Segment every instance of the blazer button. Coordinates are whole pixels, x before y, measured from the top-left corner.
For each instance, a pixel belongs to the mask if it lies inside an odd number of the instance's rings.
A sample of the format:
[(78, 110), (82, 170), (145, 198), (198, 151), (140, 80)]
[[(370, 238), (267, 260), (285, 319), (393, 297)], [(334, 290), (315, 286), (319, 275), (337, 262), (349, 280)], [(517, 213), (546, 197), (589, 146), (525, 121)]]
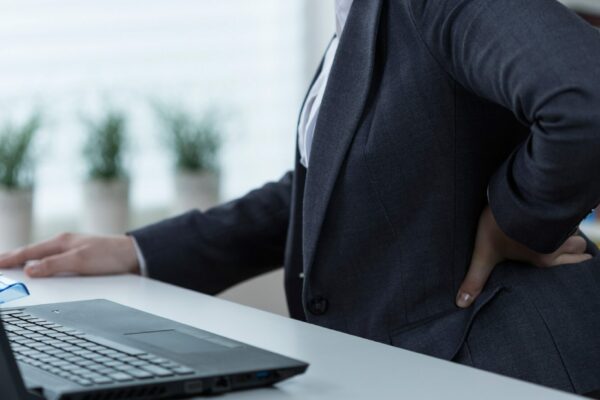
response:
[(309, 300), (307, 307), (311, 314), (319, 316), (319, 315), (323, 315), (327, 312), (328, 306), (328, 300), (321, 296), (317, 296)]

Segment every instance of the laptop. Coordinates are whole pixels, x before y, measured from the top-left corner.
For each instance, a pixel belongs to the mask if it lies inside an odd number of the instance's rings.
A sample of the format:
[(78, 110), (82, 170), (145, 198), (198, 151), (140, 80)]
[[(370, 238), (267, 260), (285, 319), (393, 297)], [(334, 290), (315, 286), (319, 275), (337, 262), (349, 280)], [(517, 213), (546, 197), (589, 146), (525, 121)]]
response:
[(306, 371), (308, 364), (211, 333), (105, 300), (91, 300), (2, 309), (0, 328), (0, 400), (28, 400), (32, 399), (69, 400), (165, 399), (216, 394), (231, 391), (272, 385)]

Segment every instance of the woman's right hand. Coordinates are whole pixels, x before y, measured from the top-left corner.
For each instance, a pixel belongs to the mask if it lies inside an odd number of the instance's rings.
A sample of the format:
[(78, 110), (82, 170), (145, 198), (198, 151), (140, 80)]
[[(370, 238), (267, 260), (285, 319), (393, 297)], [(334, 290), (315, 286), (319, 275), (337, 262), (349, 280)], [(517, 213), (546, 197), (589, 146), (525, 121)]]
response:
[(25, 272), (31, 277), (47, 277), (62, 273), (84, 275), (105, 275), (131, 273), (139, 273), (139, 266), (134, 239), (126, 235), (100, 236), (64, 233), (50, 240), (31, 245), (0, 255), (0, 268), (8, 268), (20, 266), (24, 266)]

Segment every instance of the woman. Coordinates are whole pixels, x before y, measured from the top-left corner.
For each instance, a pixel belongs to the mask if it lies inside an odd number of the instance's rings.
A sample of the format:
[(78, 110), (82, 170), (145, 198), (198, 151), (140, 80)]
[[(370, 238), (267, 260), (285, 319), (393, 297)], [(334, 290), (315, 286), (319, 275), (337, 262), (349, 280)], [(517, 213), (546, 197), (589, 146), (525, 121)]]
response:
[(194, 211), (118, 237), (67, 235), (2, 256), (2, 268), (40, 259), (25, 268), (31, 276), (46, 276), (65, 271), (89, 275), (142, 271), (152, 277), (208, 293), (216, 293), (240, 281), (285, 264), (287, 300), (292, 317), (397, 346), (565, 390), (583, 393), (600, 388), (600, 373), (596, 367), (600, 358), (600, 263), (595, 248), (576, 232), (577, 224), (600, 200), (600, 34), (554, 0), (337, 0), (337, 31), (301, 110), (296, 170), (240, 199), (204, 213)]

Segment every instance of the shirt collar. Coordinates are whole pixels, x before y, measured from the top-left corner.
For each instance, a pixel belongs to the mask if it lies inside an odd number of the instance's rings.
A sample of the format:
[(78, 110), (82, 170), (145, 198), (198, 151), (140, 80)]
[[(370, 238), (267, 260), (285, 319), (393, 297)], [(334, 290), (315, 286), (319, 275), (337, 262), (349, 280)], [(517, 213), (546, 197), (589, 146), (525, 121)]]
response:
[(336, 27), (336, 33), (339, 38), (341, 35), (348, 17), (349, 12), (353, 2), (353, 0), (335, 0)]

